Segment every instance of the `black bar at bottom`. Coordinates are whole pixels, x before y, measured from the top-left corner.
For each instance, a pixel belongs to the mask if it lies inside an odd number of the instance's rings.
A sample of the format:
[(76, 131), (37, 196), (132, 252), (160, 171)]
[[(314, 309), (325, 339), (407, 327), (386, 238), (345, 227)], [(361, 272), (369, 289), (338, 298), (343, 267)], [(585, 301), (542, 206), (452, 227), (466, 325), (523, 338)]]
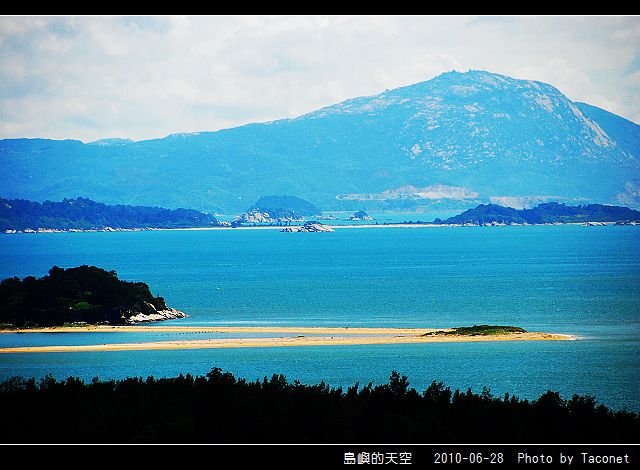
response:
[(494, 466), (517, 465), (531, 466), (546, 465), (565, 465), (569, 467), (601, 465), (631, 465), (640, 463), (637, 445), (453, 445), (373, 445), (355, 444), (319, 446), (308, 445), (294, 446), (233, 446), (216, 448), (216, 455), (223, 456), (229, 463), (241, 455), (244, 462), (258, 464), (266, 462), (277, 462), (280, 468), (306, 468), (313, 462), (313, 468), (363, 468), (371, 466), (383, 468), (421, 468), (431, 466), (449, 467), (464, 465), (485, 465)]
[(494, 444), (478, 445), (454, 445), (444, 444), (410, 445), (341, 444), (325, 445), (188, 445), (179, 445), (50, 446), (32, 452), (26, 447), (46, 447), (42, 446), (0, 446), (0, 450), (5, 456), (30, 454), (30, 461), (38, 461), (38, 455), (50, 459), (58, 453), (65, 454), (69, 452), (97, 452), (104, 466), (116, 462), (141, 460), (150, 465), (185, 459), (194, 462), (210, 462), (214, 468), (261, 468), (267, 464), (276, 464), (278, 469), (296, 468), (366, 468), (371, 466), (381, 468), (419, 468), (432, 466), (449, 467), (464, 465), (487, 465), (491, 466), (518, 465), (530, 466), (549, 465), (565, 465), (569, 467), (601, 465), (612, 466), (627, 466), (640, 463), (639, 444), (611, 445), (529, 445), (525, 444), (507, 445)]
[[(487, 465), (566, 465), (571, 467), (590, 465), (630, 465), (639, 463), (638, 445), (461, 445), (400, 445), (396, 446), (374, 445), (343, 445), (326, 448), (321, 453), (326, 453), (322, 461), (327, 465), (333, 467), (337, 464), (345, 466), (382, 465), (389, 467), (401, 466), (406, 467), (410, 465), (419, 467), (432, 466)], [(318, 452), (323, 448), (315, 448)]]

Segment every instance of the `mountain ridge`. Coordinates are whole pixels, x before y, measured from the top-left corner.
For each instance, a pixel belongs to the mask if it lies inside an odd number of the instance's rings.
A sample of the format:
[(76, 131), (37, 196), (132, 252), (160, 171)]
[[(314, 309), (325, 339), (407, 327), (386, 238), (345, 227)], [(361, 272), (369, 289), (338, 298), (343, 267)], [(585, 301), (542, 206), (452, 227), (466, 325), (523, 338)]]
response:
[(209, 212), (239, 212), (263, 194), (296, 194), (329, 210), (370, 210), (428, 208), (464, 209), (497, 198), (543, 201), (622, 203), (640, 208), (640, 126), (597, 107), (571, 101), (552, 85), (481, 71), (444, 73), (430, 80), (365, 97), (358, 97), (296, 117), (209, 132), (170, 135), (164, 138), (133, 142), (122, 139), (101, 139), (106, 145), (41, 139), (0, 141), (0, 170), (8, 177), (4, 197), (43, 200), (79, 195), (113, 204), (159, 205), (167, 208), (190, 207)]

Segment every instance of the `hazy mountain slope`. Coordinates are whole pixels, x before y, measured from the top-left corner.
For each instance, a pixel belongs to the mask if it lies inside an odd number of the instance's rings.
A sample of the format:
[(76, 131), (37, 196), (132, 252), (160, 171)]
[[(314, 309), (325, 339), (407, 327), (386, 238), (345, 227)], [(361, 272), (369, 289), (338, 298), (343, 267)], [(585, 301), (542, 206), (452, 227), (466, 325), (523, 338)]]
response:
[(620, 150), (637, 159), (640, 158), (640, 126), (628, 120), (603, 109), (585, 103), (577, 102), (576, 105), (586, 117), (597, 123), (612, 139), (616, 144)]
[(107, 139), (89, 145), (76, 141), (24, 140), (0, 140), (0, 168), (6, 181), (1, 197), (39, 199), (84, 196), (110, 203), (142, 204), (192, 208), (209, 211), (241, 211), (264, 194), (286, 194), (301, 197), (327, 209), (362, 209), (444, 204), (449, 207), (473, 207), (480, 201), (504, 203), (556, 199), (569, 201), (638, 204), (636, 184), (640, 171), (640, 126), (592, 106), (573, 103), (552, 86), (484, 72), (450, 72), (421, 83), (347, 101), (295, 118), (207, 133), (171, 135), (165, 138), (131, 143), (124, 140)]

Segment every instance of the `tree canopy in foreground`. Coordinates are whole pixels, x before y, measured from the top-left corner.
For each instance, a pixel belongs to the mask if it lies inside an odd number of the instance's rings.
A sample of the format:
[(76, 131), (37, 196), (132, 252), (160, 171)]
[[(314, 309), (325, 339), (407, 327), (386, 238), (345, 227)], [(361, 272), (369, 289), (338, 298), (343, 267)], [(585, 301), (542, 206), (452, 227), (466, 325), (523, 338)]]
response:
[(171, 378), (132, 378), (85, 383), (75, 377), (60, 381), (48, 376), (42, 380), (15, 378), (0, 383), (0, 401), (3, 405), (3, 424), (0, 428), (0, 443), (71, 442), (110, 443), (144, 442), (225, 443), (493, 443), (632, 443), (640, 433), (640, 419), (637, 413), (611, 410), (591, 397), (574, 395), (568, 400), (549, 390), (533, 402), (513, 396), (494, 397), (486, 387), (481, 393), (453, 391), (441, 382), (433, 382), (422, 394), (410, 387), (408, 378), (393, 371), (388, 384), (360, 387), (356, 384), (345, 391), (324, 384), (306, 385), (296, 381), (291, 383), (281, 374), (261, 381), (249, 382), (215, 368), (204, 377), (187, 375)]

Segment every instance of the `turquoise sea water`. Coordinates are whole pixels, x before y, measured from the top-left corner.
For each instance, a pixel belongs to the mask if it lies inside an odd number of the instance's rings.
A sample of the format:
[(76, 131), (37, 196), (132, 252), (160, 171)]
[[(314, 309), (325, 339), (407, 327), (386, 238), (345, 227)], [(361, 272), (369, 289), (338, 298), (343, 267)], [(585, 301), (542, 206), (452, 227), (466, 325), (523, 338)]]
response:
[[(163, 324), (202, 325), (283, 325), (445, 327), (487, 323), (517, 325), (526, 329), (575, 334), (579, 341), (558, 342), (431, 344), (168, 351), (150, 351), (0, 355), (0, 379), (15, 375), (38, 376), (123, 377), (133, 375), (171, 376), (181, 373), (205, 373), (214, 365), (251, 380), (278, 372), (307, 383), (326, 382), (334, 386), (385, 382), (393, 368), (406, 374), (419, 391), (439, 379), (456, 388), (490, 388), (495, 395), (506, 392), (533, 399), (548, 389), (560, 391), (567, 398), (573, 393), (593, 395), (609, 406), (640, 411), (640, 228), (634, 227), (537, 226), (531, 227), (405, 228), (342, 229), (326, 234), (281, 233), (274, 230), (185, 231), (25, 234), (0, 236), (0, 277), (42, 275), (54, 264), (64, 267), (89, 264), (116, 270), (121, 279), (146, 281), (169, 305), (189, 313), (189, 318)], [(146, 334), (118, 333), (93, 335), (75, 333), (66, 337), (50, 334), (0, 335), (0, 346), (35, 344), (82, 344), (144, 340), (181, 339), (175, 334)]]

